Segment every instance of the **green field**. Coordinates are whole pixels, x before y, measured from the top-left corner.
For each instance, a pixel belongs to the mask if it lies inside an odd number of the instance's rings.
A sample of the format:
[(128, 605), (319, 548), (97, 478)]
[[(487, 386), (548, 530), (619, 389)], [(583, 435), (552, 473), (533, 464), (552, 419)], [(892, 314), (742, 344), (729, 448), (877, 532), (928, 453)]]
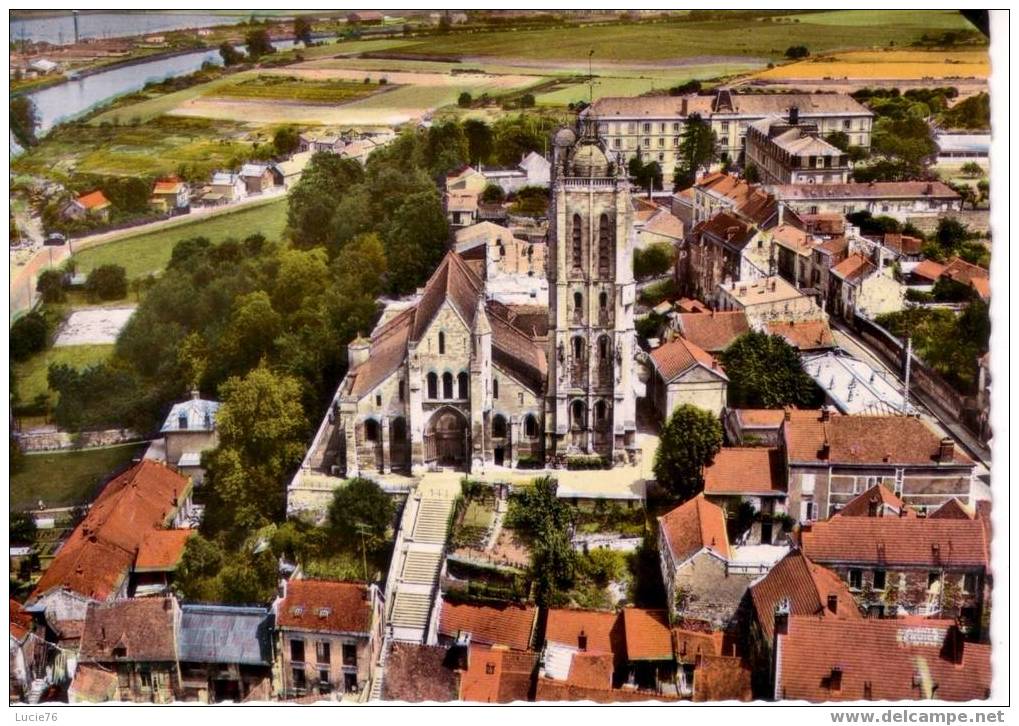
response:
[(15, 510), (36, 507), (41, 499), (46, 507), (74, 506), (88, 502), (94, 497), (98, 485), (110, 475), (143, 453), (144, 447), (135, 444), (98, 449), (34, 454), (26, 455), (24, 469), (10, 478), (10, 509)]
[(216, 243), (230, 237), (240, 240), (254, 233), (261, 233), (268, 239), (280, 239), (286, 224), (286, 198), (278, 198), (266, 203), (209, 218), (197, 218), (167, 229), (135, 235), (84, 250), (74, 256), (79, 272), (86, 274), (96, 267), (105, 264), (118, 264), (125, 267), (129, 279), (160, 272), (168, 263), (174, 245), (181, 240), (201, 235)]
[(951, 29), (965, 30), (973, 27), (955, 11), (880, 11), (836, 11), (796, 15), (791, 22), (737, 19), (730, 20), (594, 26), (515, 31), (511, 30), (431, 36), (400, 46), (398, 52), (419, 55), (515, 58), (583, 61), (594, 48), (596, 60), (631, 61), (661, 61), (706, 55), (749, 56), (770, 59), (781, 58), (790, 45), (804, 43), (813, 53), (838, 49), (886, 46), (892, 41), (905, 46), (925, 33)]
[(50, 348), (35, 355), (23, 362), (13, 364), (18, 397), (21, 403), (26, 405), (31, 404), (40, 396), (48, 396), (50, 392), (47, 379), (50, 364), (63, 364), (78, 369), (83, 369), (104, 361), (112, 354), (113, 345), (86, 345)]
[(207, 94), (219, 97), (253, 100), (340, 104), (356, 100), (378, 92), (379, 86), (345, 81), (320, 81), (306, 80), (285, 76), (265, 76), (261, 75), (254, 78), (247, 78), (238, 83), (218, 87)]

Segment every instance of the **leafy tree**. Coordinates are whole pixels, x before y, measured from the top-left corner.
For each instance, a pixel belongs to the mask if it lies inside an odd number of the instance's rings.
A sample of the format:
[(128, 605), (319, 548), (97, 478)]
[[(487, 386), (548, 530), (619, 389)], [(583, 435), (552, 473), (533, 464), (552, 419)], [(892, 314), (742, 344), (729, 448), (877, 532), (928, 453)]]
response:
[(935, 239), (941, 248), (944, 254), (949, 256), (956, 253), (963, 243), (969, 236), (969, 231), (965, 225), (953, 217), (945, 217), (940, 219), (934, 235)]
[(107, 264), (94, 268), (86, 278), (85, 290), (90, 299), (107, 300), (118, 300), (127, 296), (127, 284), (126, 271), (121, 265)]
[(309, 20), (304, 15), (299, 15), (294, 18), (293, 27), (295, 41), (304, 43), (307, 46), (312, 43), (312, 26)]
[(300, 142), (300, 136), (297, 130), (291, 126), (285, 126), (276, 130), (273, 139), (273, 145), (276, 155), (281, 156), (288, 156), (293, 153), (299, 148)]
[(744, 169), (743, 175), (747, 182), (751, 184), (757, 184), (761, 182), (760, 173), (758, 167), (752, 163), (748, 163)]
[(637, 247), (634, 251), (633, 259), (634, 275), (639, 279), (643, 279), (663, 275), (671, 271), (675, 262), (675, 250), (672, 245), (665, 243), (654, 243), (642, 249)]
[(464, 91), (459, 94), (457, 102), (459, 107), (464, 108), (469, 108), (473, 101), (472, 95), (468, 91)]
[[(14, 545), (29, 546), (34, 544), (37, 527), (35, 521), (31, 515), (26, 512), (11, 511), (9, 515), (9, 538), (10, 544)], [(12, 443), (12, 450), (17, 445)]]
[(39, 122), (38, 114), (33, 101), (26, 95), (20, 95), (11, 99), (9, 104), (10, 116), (10, 128), (11, 132), (19, 144), (26, 149), (38, 143), (36, 132)]
[(961, 101), (942, 114), (942, 125), (946, 128), (954, 128), (979, 130), (990, 129), (990, 102), (988, 93), (983, 92)]
[(691, 80), (676, 86), (670, 87), (668, 92), (670, 96), (679, 96), (699, 93), (702, 88), (702, 83), (698, 80)]
[(729, 378), (728, 399), (730, 406), (752, 408), (780, 408), (786, 406), (808, 408), (822, 404), (821, 392), (804, 370), (796, 350), (781, 337), (758, 332), (749, 332), (739, 337), (721, 355), (723, 366)]
[(844, 131), (834, 131), (825, 136), (825, 139), (828, 143), (846, 153), (850, 145), (850, 137)]
[(337, 201), (342, 198), (348, 189), (362, 180), (364, 173), (359, 163), (351, 159), (342, 159), (333, 154), (318, 152), (312, 156), (299, 181), (288, 194), (288, 228), (296, 246), (305, 248), (327, 244)]
[(695, 183), (698, 173), (702, 170), (707, 170), (716, 158), (717, 154), (716, 150), (717, 138), (708, 121), (704, 120), (700, 115), (695, 113), (690, 115), (683, 130), (677, 160), (674, 182), (677, 189), (686, 189)]
[(548, 191), (545, 187), (527, 186), (518, 190), (514, 195), (514, 200), (511, 210), (513, 214), (538, 217), (546, 215), (548, 207)]
[(327, 251), (333, 258), (351, 240), (359, 235), (372, 231), (378, 222), (374, 209), (374, 205), (371, 193), (362, 183), (351, 188), (339, 201), (336, 205), (330, 223), (332, 234), (327, 246)]
[(719, 419), (709, 412), (692, 405), (685, 404), (675, 409), (662, 429), (653, 467), (656, 480), (673, 494), (683, 499), (689, 499), (703, 489), (703, 469), (712, 463), (722, 444), (722, 429)]
[(393, 500), (373, 481), (362, 478), (354, 478), (349, 480), (335, 491), (333, 499), (329, 507), (327, 519), (331, 534), (350, 548), (360, 547), (363, 535), (366, 548), (370, 551), (376, 551), (385, 545), (387, 532), (392, 522), (394, 514)]
[(628, 171), (636, 185), (650, 192), (654, 190), (660, 190), (662, 187), (662, 171), (660, 165), (655, 160), (644, 164), (638, 157), (632, 157), (628, 164)]
[(423, 151), (423, 165), (432, 177), (444, 174), (464, 164), (468, 159), (468, 139), (462, 126), (453, 120), (445, 123), (433, 124), (428, 130)]
[(438, 195), (433, 191), (425, 191), (409, 196), (393, 215), (383, 234), (387, 259), (389, 264), (389, 289), (395, 293), (410, 293), (428, 278), (442, 257), (448, 237), (448, 226)]
[(480, 196), (481, 201), (487, 203), (502, 203), (505, 199), (505, 193), (500, 186), (493, 184), (488, 184), (482, 192)]
[(532, 108), (536, 105), (536, 100), (534, 95), (530, 93), (526, 93), (521, 96), (520, 101), (520, 108)]
[(556, 497), (556, 483), (554, 479), (545, 477), (534, 480), (532, 487), (524, 490), (512, 499), (506, 523), (529, 537), (532, 545), (531, 568), (535, 584), (535, 600), (542, 606), (555, 606), (564, 604), (565, 594), (574, 581), (577, 563), (571, 540), (573, 521), (572, 511), (566, 503)]
[(220, 351), (223, 356), (235, 369), (242, 370), (255, 366), (264, 357), (274, 350), (275, 339), (283, 331), (283, 317), (274, 309), (268, 293), (263, 289), (239, 297), (235, 300), (233, 313), (220, 340)]
[(961, 166), (960, 171), (964, 176), (975, 178), (983, 175), (983, 168), (976, 162), (971, 161), (966, 163)]
[(494, 143), (494, 137), (491, 127), (481, 119), (469, 119), (463, 122), (463, 131), (467, 140), (468, 158), (471, 163), (482, 163), (487, 162), (493, 153)]
[(44, 303), (57, 303), (66, 301), (65, 276), (62, 271), (54, 269), (47, 269), (40, 273), (37, 279), (36, 289)]
[(23, 361), (47, 347), (50, 331), (50, 324), (42, 313), (34, 311), (20, 317), (10, 328), (10, 354), (12, 359), (16, 361)]
[(256, 28), (248, 31), (245, 36), (245, 43), (248, 55), (251, 60), (256, 61), (263, 56), (275, 53), (275, 49), (272, 43), (267, 29), (263, 28)]
[(802, 45), (795, 46), (790, 46), (785, 52), (785, 57), (792, 60), (797, 60), (808, 57), (810, 54), (808, 48)]
[(219, 47), (219, 53), (226, 68), (243, 62), (244, 58), (244, 54), (236, 49), (232, 43), (224, 41)]

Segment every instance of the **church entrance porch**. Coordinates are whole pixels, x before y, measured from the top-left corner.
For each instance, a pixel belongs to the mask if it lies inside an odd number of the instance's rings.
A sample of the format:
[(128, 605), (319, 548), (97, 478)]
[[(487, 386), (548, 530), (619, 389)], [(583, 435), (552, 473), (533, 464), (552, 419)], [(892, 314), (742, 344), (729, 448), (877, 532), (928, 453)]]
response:
[(439, 466), (466, 469), (468, 458), (468, 423), (464, 414), (454, 408), (443, 408), (434, 413), (427, 424), (424, 437), (426, 461), (433, 462)]

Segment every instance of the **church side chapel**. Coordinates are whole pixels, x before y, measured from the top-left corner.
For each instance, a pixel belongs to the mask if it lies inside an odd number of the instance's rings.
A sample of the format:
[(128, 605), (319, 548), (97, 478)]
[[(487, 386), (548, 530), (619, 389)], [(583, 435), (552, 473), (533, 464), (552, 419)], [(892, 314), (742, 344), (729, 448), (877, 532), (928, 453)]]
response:
[(540, 286), (505, 284), (518, 271), (495, 260), (477, 260), (450, 250), (425, 285), (414, 297), (389, 304), (369, 338), (358, 338), (349, 345), (349, 368), (329, 414), (338, 438), (336, 472), (348, 477), (376, 474), (417, 474), (440, 468), (479, 472), (491, 467), (558, 467), (573, 455), (599, 456), (614, 464), (632, 464), (637, 460), (636, 427), (633, 249), (634, 243), (630, 182), (622, 166), (611, 162), (597, 133), (596, 119), (587, 119), (580, 133), (568, 128), (559, 129), (553, 140), (550, 222), (545, 264), (547, 283)]

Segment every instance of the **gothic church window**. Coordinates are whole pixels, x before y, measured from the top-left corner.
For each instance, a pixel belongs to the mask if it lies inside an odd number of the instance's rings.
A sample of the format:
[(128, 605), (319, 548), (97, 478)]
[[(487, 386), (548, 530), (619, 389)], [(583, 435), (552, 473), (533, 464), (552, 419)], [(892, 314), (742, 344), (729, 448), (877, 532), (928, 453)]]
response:
[(577, 269), (582, 268), (582, 238), (581, 219), (579, 215), (574, 214), (572, 224), (572, 237), (571, 260), (573, 267)]
[(442, 375), (443, 391), (443, 399), (453, 399), (453, 377), (451, 373), (447, 372)]
[(604, 276), (609, 275), (611, 270), (611, 236), (609, 226), (609, 220), (607, 215), (602, 214), (600, 218), (599, 227), (599, 273)]
[(461, 372), (458, 376), (458, 399), (465, 400), (469, 398), (469, 375), (465, 372)]
[(374, 443), (379, 440), (379, 423), (373, 419), (366, 419), (364, 426), (365, 437), (366, 441)]
[(525, 435), (530, 438), (534, 438), (538, 436), (538, 424), (536, 419), (533, 414), (528, 414), (524, 420)]
[(445, 333), (440, 331), (438, 335), (438, 346), (439, 350), (438, 351), (440, 355), (445, 353)]
[(429, 399), (434, 399), (438, 398), (438, 378), (436, 373), (431, 372), (427, 374), (427, 395)]

